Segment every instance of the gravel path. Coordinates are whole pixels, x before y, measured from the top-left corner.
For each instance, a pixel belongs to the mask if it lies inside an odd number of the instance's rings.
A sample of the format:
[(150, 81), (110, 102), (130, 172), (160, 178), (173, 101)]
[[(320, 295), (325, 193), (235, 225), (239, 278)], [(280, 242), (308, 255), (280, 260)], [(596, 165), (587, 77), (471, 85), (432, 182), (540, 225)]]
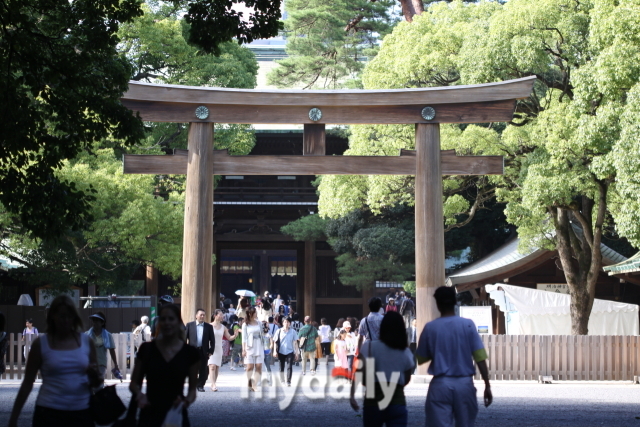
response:
[[(622, 382), (567, 382), (541, 385), (534, 382), (492, 382), (495, 403), (488, 408), (481, 407), (476, 426), (499, 427), (523, 426), (566, 427), (600, 426), (623, 427), (627, 426), (640, 427), (640, 391), (640, 385)], [(297, 378), (308, 387), (277, 388), (276, 397), (267, 386), (262, 397), (244, 391), (244, 371), (231, 372), (226, 365), (218, 381), (219, 392), (198, 393), (198, 399), (189, 411), (193, 427), (230, 425), (237, 427), (279, 426), (330, 427), (361, 426), (361, 419), (350, 407), (346, 398), (342, 397), (348, 395), (348, 387), (339, 382), (331, 382), (325, 386), (321, 383), (322, 375), (301, 377), (299, 368), (294, 369), (294, 386)], [(428, 384), (412, 384), (406, 387), (410, 426), (424, 426), (424, 403)], [(6, 425), (15, 396), (20, 385), (19, 381), (3, 380), (0, 384), (0, 426)], [(39, 385), (36, 384), (21, 417), (19, 425), (26, 427), (31, 425), (31, 418)], [(130, 397), (126, 382), (117, 388), (126, 405)], [(477, 383), (479, 402), (482, 395), (483, 383)], [(279, 406), (287, 406), (282, 411)]]

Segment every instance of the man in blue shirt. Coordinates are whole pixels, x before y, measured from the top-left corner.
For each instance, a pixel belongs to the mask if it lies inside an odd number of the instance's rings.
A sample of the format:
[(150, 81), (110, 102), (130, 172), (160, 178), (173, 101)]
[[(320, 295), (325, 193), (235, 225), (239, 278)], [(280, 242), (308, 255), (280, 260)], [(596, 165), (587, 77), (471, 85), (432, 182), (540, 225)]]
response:
[(426, 402), (426, 426), (433, 427), (472, 427), (475, 423), (478, 407), (473, 379), (475, 373), (474, 360), (485, 383), (484, 404), (488, 407), (492, 402), (492, 398), (486, 361), (487, 355), (474, 323), (470, 320), (455, 316), (456, 293), (454, 288), (444, 286), (436, 289), (434, 296), (441, 317), (426, 324), (421, 334), (416, 352), (416, 356), (419, 364), (431, 361), (428, 371), (433, 377), (430, 384)]

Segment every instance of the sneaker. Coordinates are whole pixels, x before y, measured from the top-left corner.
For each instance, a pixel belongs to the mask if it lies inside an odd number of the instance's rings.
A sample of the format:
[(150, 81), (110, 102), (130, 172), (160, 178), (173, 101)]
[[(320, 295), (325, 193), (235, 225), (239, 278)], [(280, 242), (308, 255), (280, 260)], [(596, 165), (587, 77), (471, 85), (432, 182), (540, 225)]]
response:
[(231, 368), (230, 366), (230, 370), (235, 371), (236, 371), (236, 368), (232, 366)]
[(291, 385), (290, 381), (289, 383), (288, 381), (287, 386), (290, 387)]
[(310, 373), (313, 377), (314, 376), (316, 372), (314, 371), (310, 371)]
[(302, 373), (303, 376), (306, 375), (306, 374), (303, 370)]

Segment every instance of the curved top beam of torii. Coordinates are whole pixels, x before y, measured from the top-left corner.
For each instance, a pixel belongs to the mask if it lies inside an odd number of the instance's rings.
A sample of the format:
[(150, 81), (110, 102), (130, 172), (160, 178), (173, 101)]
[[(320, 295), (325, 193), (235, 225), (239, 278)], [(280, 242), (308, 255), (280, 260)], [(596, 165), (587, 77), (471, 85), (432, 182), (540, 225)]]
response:
[[(467, 123), (507, 121), (512, 119), (515, 101), (530, 96), (535, 76), (508, 81), (476, 85), (378, 90), (262, 90), (197, 87), (130, 82), (129, 89), (122, 98), (123, 104), (133, 110), (139, 112), (143, 120), (158, 122), (204, 122), (260, 124), (265, 123), (309, 124), (364, 124)], [(426, 106), (435, 109), (435, 117), (429, 120), (425, 119), (421, 113)], [(195, 109), (201, 106), (205, 106), (209, 114), (196, 116)], [(322, 112), (320, 119), (309, 112), (314, 107)]]

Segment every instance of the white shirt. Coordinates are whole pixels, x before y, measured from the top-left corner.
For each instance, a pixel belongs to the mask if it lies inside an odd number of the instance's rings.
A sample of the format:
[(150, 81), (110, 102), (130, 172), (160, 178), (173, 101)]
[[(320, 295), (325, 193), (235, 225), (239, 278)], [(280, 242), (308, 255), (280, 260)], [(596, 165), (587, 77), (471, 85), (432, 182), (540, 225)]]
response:
[[(377, 340), (373, 341), (369, 340), (362, 345), (361, 352), (362, 358), (375, 358), (375, 372), (383, 372), (388, 383), (395, 371), (401, 373), (397, 380), (397, 384), (404, 385), (405, 381), (404, 373), (408, 370), (413, 370), (415, 366), (414, 358), (412, 352), (407, 348), (401, 350), (391, 348), (381, 341)], [(379, 382), (377, 373), (374, 381)]]
[(319, 329), (319, 334), (321, 338), (321, 343), (326, 343), (331, 342), (331, 336), (332, 330), (330, 326), (328, 325), (321, 325)]
[(202, 343), (204, 326), (204, 322), (200, 323), (196, 323), (197, 339), (197, 347), (202, 347)]
[(279, 307), (283, 304), (283, 300), (281, 299), (276, 298), (273, 303), (274, 307), (274, 313), (278, 313), (279, 311)]

